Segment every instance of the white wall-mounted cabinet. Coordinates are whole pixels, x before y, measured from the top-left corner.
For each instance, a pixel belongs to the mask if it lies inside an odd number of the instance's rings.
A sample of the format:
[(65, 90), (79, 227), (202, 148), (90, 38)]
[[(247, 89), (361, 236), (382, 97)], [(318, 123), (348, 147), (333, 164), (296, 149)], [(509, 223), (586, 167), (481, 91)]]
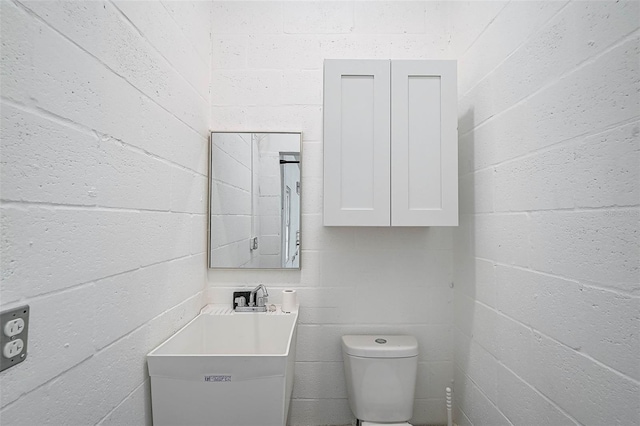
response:
[(407, 60), (326, 60), (324, 70), (324, 226), (456, 226), (458, 222), (456, 61)]

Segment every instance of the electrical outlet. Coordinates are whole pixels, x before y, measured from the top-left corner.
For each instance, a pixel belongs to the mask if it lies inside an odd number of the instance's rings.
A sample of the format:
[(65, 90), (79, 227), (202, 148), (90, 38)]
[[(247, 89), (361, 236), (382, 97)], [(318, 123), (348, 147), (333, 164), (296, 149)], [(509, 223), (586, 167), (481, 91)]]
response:
[(4, 345), (3, 352), (3, 356), (6, 358), (12, 358), (17, 356), (21, 354), (23, 350), (24, 346), (23, 340), (18, 338), (18, 339), (9, 342)]
[(3, 331), (0, 334), (0, 348), (2, 348), (2, 356), (0, 356), (0, 372), (25, 360), (27, 355), (28, 331), (30, 306), (26, 305), (20, 307), (8, 310), (0, 313), (0, 329)]
[(23, 318), (18, 318), (7, 322), (4, 328), (4, 333), (7, 337), (11, 337), (21, 333), (23, 331), (25, 324)]

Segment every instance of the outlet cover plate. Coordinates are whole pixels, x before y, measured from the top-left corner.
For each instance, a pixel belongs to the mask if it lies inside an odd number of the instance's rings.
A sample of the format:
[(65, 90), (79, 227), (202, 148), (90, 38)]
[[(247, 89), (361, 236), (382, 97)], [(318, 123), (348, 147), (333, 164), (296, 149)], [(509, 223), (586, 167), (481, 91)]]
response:
[[(0, 349), (0, 372), (24, 361), (27, 356), (29, 317), (30, 310), (28, 305), (23, 306), (0, 312), (0, 348), (4, 348), (6, 344), (13, 340), (20, 339), (24, 342), (24, 347), (20, 354), (11, 358), (5, 358), (2, 353), (2, 349)], [(19, 333), (10, 337), (6, 336), (4, 332), (5, 326), (8, 322), (20, 318), (24, 321), (24, 329)]]

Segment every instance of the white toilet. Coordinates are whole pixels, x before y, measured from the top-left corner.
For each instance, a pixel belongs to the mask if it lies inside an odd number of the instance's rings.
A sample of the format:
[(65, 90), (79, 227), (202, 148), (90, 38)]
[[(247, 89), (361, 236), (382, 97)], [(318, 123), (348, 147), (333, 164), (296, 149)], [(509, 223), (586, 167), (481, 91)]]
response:
[(374, 425), (409, 425), (408, 420), (412, 418), (417, 368), (418, 346), (415, 337), (403, 335), (344, 335), (342, 339), (343, 358), (350, 408), (361, 426)]

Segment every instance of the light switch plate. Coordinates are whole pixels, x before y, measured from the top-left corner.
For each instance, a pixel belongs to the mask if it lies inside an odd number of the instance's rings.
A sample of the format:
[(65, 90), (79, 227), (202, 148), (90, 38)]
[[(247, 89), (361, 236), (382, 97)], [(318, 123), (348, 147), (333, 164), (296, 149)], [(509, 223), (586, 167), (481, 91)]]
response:
[[(0, 312), (0, 371), (4, 370), (20, 363), (26, 359), (27, 355), (29, 317), (29, 306), (25, 305), (16, 308)], [(16, 348), (21, 348), (14, 357), (5, 357), (5, 353), (12, 353), (16, 352)], [(4, 351), (7, 345), (11, 346), (11, 350)]]

